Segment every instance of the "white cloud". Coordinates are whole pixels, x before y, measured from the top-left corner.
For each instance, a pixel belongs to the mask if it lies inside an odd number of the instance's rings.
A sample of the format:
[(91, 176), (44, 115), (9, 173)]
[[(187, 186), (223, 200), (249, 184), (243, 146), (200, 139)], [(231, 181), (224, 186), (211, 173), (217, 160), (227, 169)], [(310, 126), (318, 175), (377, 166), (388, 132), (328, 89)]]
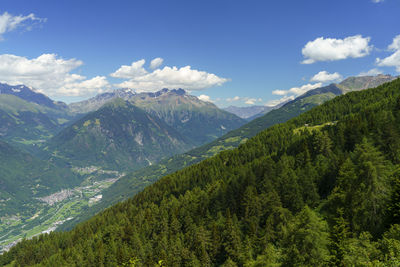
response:
[(289, 92), (290, 93), (291, 93), (298, 96), (303, 94), (310, 90), (312, 90), (318, 88), (322, 86), (322, 83), (317, 83), (315, 84), (307, 84), (300, 87), (295, 87), (290, 89)]
[(148, 73), (144, 68), (145, 61), (146, 60), (142, 59), (132, 63), (130, 66), (124, 65), (121, 66), (118, 70), (113, 73), (110, 74), (111, 77), (118, 78), (124, 78), (128, 79), (138, 77), (140, 77), (147, 74)]
[(272, 93), (272, 94), (277, 95), (285, 95), (289, 92), (288, 91), (284, 90), (274, 90)]
[(246, 100), (245, 103), (245, 104), (249, 105), (253, 105), (260, 100), (254, 98), (250, 98)]
[(215, 86), (219, 86), (228, 81), (228, 79), (219, 77), (217, 75), (203, 71), (192, 69), (191, 66), (187, 66), (179, 68), (166, 66), (161, 69), (157, 69), (152, 72), (147, 72), (143, 67), (145, 60), (139, 60), (141, 61), (133, 62), (131, 66), (123, 66), (115, 72), (111, 74), (112, 77), (130, 79), (114, 86), (122, 88), (132, 88), (139, 92), (148, 91), (153, 91), (165, 88), (182, 88), (188, 90), (201, 90)]
[(229, 102), (235, 102), (240, 100), (242, 99), (238, 96), (236, 96), (232, 98), (227, 98), (226, 101)]
[(392, 44), (388, 46), (388, 50), (393, 51), (400, 50), (400, 35), (397, 35), (393, 40)]
[(378, 66), (385, 67), (383, 66), (392, 67), (396, 67), (396, 71), (399, 72), (400, 72), (400, 50), (398, 50), (391, 55), (383, 59), (377, 58), (377, 60), (376, 61)]
[(319, 83), (311, 84), (307, 84), (300, 87), (294, 87), (288, 90), (274, 90), (271, 94), (276, 95), (284, 96), (279, 99), (271, 100), (266, 103), (265, 106), (275, 106), (281, 103), (289, 101), (294, 99), (310, 90), (312, 90), (320, 87), (323, 85), (320, 81)]
[(202, 94), (203, 95), (201, 95), (197, 98), (200, 99), (202, 101), (209, 102), (213, 102), (210, 97), (210, 96)]
[[(59, 57), (55, 54), (44, 54), (36, 58), (29, 58), (8, 54), (4, 54), (0, 56), (0, 82), (7, 83), (13, 85), (23, 84), (32, 87), (45, 94), (52, 97), (70, 96), (85, 97), (111, 89), (111, 85), (105, 76), (98, 76), (89, 78), (73, 72), (84, 63), (76, 59), (64, 59)], [(129, 66), (124, 65), (110, 75), (111, 77), (129, 79), (115, 86), (123, 88), (126, 87), (134, 89), (138, 91), (155, 91), (164, 88), (182, 88), (188, 90), (199, 90), (215, 86), (221, 85), (228, 80), (206, 72), (192, 69), (188, 66), (180, 68), (174, 67), (166, 67), (149, 72), (144, 68), (145, 60), (140, 60), (133, 63)]]
[(365, 37), (365, 38), (360, 35), (356, 35), (341, 39), (326, 38), (322, 37), (318, 38), (313, 41), (309, 41), (302, 50), (302, 53), (305, 58), (305, 60), (301, 63), (306, 64), (310, 64), (314, 63), (318, 61), (331, 61), (340, 60), (348, 58), (358, 58), (366, 56), (371, 52), (372, 46), (369, 46), (370, 37)]
[(374, 68), (370, 70), (365, 72), (361, 72), (358, 76), (375, 76), (381, 74), (383, 74), (383, 71), (379, 69), (375, 68)]
[(70, 72), (83, 64), (82, 61), (75, 59), (63, 59), (54, 54), (44, 54), (36, 58), (30, 59), (24, 57), (8, 54), (4, 54), (0, 56), (0, 81), (6, 83), (13, 85), (22, 84), (32, 87), (45, 94), (51, 96), (86, 96), (90, 94), (104, 91), (109, 85), (105, 77), (100, 76), (87, 80), (85, 76)]
[(292, 100), (296, 99), (294, 98), (296, 97), (292, 95), (290, 96), (285, 96), (279, 99), (273, 100), (268, 101), (265, 105), (265, 106), (272, 107), (282, 103), (285, 102)]
[(331, 74), (326, 71), (320, 71), (320, 72), (313, 76), (310, 80), (312, 82), (320, 82), (324, 83), (326, 82), (342, 80), (342, 76), (337, 72)]
[(378, 58), (376, 60), (377, 65), (383, 67), (395, 67), (397, 72), (400, 72), (400, 35), (398, 35), (393, 39), (393, 43), (388, 46), (388, 50), (394, 52), (393, 54), (387, 57), (382, 59)]
[(97, 76), (93, 78), (88, 80), (85, 80), (81, 82), (67, 83), (58, 90), (58, 93), (63, 95), (72, 96), (81, 96), (82, 94), (86, 95), (102, 93), (107, 89), (109, 88), (109, 84), (106, 77), (104, 76)]
[(150, 66), (151, 69), (156, 69), (162, 65), (164, 60), (163, 59), (158, 57), (159, 58), (155, 58), (151, 61)]
[(374, 3), (380, 3), (384, 2), (384, 0), (370, 0)]
[(8, 32), (14, 31), (18, 28), (25, 28), (26, 30), (30, 30), (33, 25), (31, 24), (45, 22), (46, 20), (47, 19), (37, 17), (32, 13), (26, 16), (18, 15), (19, 16), (14, 16), (8, 13), (9, 12), (4, 12), (0, 17), (0, 40), (3, 40), (3, 35)]
[(322, 86), (322, 83), (317, 83), (313, 84), (307, 84), (300, 87), (294, 87), (288, 90), (274, 90), (272, 93), (272, 94), (277, 95), (285, 95), (292, 94), (296, 96), (302, 95), (303, 94), (310, 90), (318, 88)]
[(260, 98), (259, 98), (243, 97), (236, 96), (232, 98), (227, 98), (226, 101), (229, 102), (234, 102), (241, 101), (248, 105), (253, 105), (257, 103), (255, 102), (260, 102), (264, 101)]

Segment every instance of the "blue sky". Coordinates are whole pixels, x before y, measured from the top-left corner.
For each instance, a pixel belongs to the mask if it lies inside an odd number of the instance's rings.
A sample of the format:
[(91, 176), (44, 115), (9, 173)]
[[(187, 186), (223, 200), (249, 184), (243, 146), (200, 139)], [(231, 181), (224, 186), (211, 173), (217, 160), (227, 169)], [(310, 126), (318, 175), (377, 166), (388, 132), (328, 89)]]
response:
[(362, 73), (382, 73), (398, 75), (400, 71), (400, 36), (400, 31), (400, 0), (375, 1), (371, 0), (333, 1), (323, 0), (239, 1), (228, 0), (208, 1), (172, 1), (166, 0), (152, 1), (106, 1), (2, 0), (0, 10), (0, 81), (12, 84), (23, 83), (38, 89), (54, 99), (68, 102), (81, 100), (107, 90), (124, 87), (131, 87), (138, 91), (153, 91), (162, 87), (182, 87), (205, 100), (213, 101), (220, 106), (235, 105), (239, 106), (273, 104), (295, 96), (315, 87)]

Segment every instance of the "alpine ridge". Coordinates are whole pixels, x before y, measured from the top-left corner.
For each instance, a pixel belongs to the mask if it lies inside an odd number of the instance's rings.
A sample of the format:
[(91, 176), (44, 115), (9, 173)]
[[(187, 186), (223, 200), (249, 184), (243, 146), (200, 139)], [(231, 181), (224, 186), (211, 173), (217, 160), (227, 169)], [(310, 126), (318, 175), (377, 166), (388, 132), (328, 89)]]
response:
[(65, 129), (49, 141), (48, 145), (45, 150), (50, 151), (55, 158), (60, 157), (66, 159), (76, 166), (102, 166), (110, 169), (119, 170), (132, 170), (153, 164), (162, 158), (168, 156), (184, 151), (192, 147), (192, 144), (185, 139), (182, 135), (158, 118), (133, 105), (129, 102), (120, 98), (117, 98), (105, 104), (99, 109), (90, 113)]
[(197, 97), (187, 94), (185, 90), (181, 89), (165, 89), (152, 93), (137, 93), (130, 89), (121, 89), (98, 95), (96, 97), (77, 103), (73, 103), (69, 105), (70, 110), (78, 113), (94, 111), (112, 99), (119, 98), (129, 101), (134, 105), (157, 117), (173, 128), (191, 141), (189, 142), (197, 146), (209, 142), (242, 125), (247, 121), (240, 118), (235, 115), (220, 109), (212, 103), (199, 100)]

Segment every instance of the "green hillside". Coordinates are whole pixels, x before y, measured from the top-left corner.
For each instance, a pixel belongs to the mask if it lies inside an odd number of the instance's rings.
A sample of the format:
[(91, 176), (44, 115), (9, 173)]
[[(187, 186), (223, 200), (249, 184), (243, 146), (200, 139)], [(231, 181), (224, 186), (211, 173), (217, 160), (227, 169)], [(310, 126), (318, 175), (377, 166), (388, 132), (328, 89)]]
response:
[(197, 97), (189, 95), (183, 90), (165, 90), (156, 97), (150, 94), (141, 94), (131, 97), (130, 100), (135, 105), (145, 110), (151, 114), (158, 117), (164, 121), (170, 126), (189, 139), (196, 147), (212, 141), (237, 128), (243, 125), (246, 121), (226, 111), (220, 109), (212, 103), (199, 100)]
[(0, 217), (21, 213), (26, 213), (34, 212), (32, 208), (38, 200), (36, 198), (48, 195), (58, 190), (70, 187), (80, 183), (80, 176), (72, 172), (69, 168), (57, 166), (53, 163), (40, 160), (31, 155), (17, 149), (4, 142), (0, 141)]
[(63, 128), (65, 124), (74, 117), (63, 110), (58, 109), (54, 109), (34, 103), (28, 102), (16, 96), (5, 94), (0, 94), (0, 136), (3, 140), (7, 140), (22, 147), (29, 149), (29, 146), (37, 145), (42, 143)]
[(88, 114), (62, 131), (50, 141), (45, 149), (51, 152), (54, 159), (60, 158), (69, 162), (75, 166), (99, 166), (110, 169), (121, 170), (132, 170), (153, 164), (164, 157), (183, 152), (193, 146), (182, 136), (160, 119), (149, 114), (128, 102), (121, 99), (116, 99), (108, 103), (98, 110)]
[(273, 125), (285, 122), (290, 119), (297, 116), (326, 101), (335, 97), (335, 94), (341, 94), (341, 91), (334, 85), (320, 88), (310, 91), (306, 94), (276, 110), (271, 111), (262, 117), (258, 118), (212, 142), (189, 151), (189, 152), (161, 160), (160, 163), (137, 170), (122, 178), (103, 192), (103, 196), (102, 201), (92, 207), (88, 211), (65, 223), (60, 229), (70, 229), (78, 222), (84, 221), (98, 212), (103, 210), (111, 205), (133, 196), (144, 189), (147, 186), (153, 183), (163, 176), (204, 160), (222, 151), (235, 148), (248, 139), (254, 136), (263, 130)]
[(165, 177), (131, 199), (108, 209), (69, 232), (46, 235), (22, 242), (0, 257), (0, 264), (14, 263), (18, 265), (63, 266), (158, 266), (228, 266), (398, 266), (400, 259), (400, 210), (398, 206), (400, 191), (400, 137), (400, 79), (374, 89), (349, 93), (327, 102), (285, 123), (267, 129), (234, 150), (225, 151), (209, 159)]
[(79, 102), (70, 104), (69, 108), (72, 112), (79, 113), (84, 113), (97, 110), (104, 104), (117, 98), (121, 98), (128, 101), (156, 117), (162, 120), (168, 125), (187, 138), (189, 143), (198, 146), (211, 141), (243, 125), (246, 121), (240, 118), (235, 115), (220, 109), (212, 103), (199, 100), (197, 97), (188, 94), (182, 89), (163, 89), (154, 93), (136, 93), (129, 89), (121, 89), (110, 92), (100, 94), (95, 97)]

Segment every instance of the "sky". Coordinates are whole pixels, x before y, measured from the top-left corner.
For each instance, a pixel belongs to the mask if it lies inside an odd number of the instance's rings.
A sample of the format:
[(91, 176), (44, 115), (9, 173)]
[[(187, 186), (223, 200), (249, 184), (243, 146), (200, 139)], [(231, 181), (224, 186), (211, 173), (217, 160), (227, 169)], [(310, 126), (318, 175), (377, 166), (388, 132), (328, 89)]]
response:
[(13, 85), (24, 84), (55, 99), (69, 103), (86, 99), (100, 93), (120, 88), (131, 88), (138, 92), (159, 90), (163, 88), (183, 88), (203, 100), (212, 102), (221, 107), (229, 106), (274, 105), (302, 94), (307, 91), (334, 82), (339, 82), (348, 76), (385, 74), (400, 75), (400, 0), (293, 0), (267, 1), (203, 0), (199, 1), (179, 0), (99, 0), (95, 1), (59, 0), (0, 0), (0, 82)]

